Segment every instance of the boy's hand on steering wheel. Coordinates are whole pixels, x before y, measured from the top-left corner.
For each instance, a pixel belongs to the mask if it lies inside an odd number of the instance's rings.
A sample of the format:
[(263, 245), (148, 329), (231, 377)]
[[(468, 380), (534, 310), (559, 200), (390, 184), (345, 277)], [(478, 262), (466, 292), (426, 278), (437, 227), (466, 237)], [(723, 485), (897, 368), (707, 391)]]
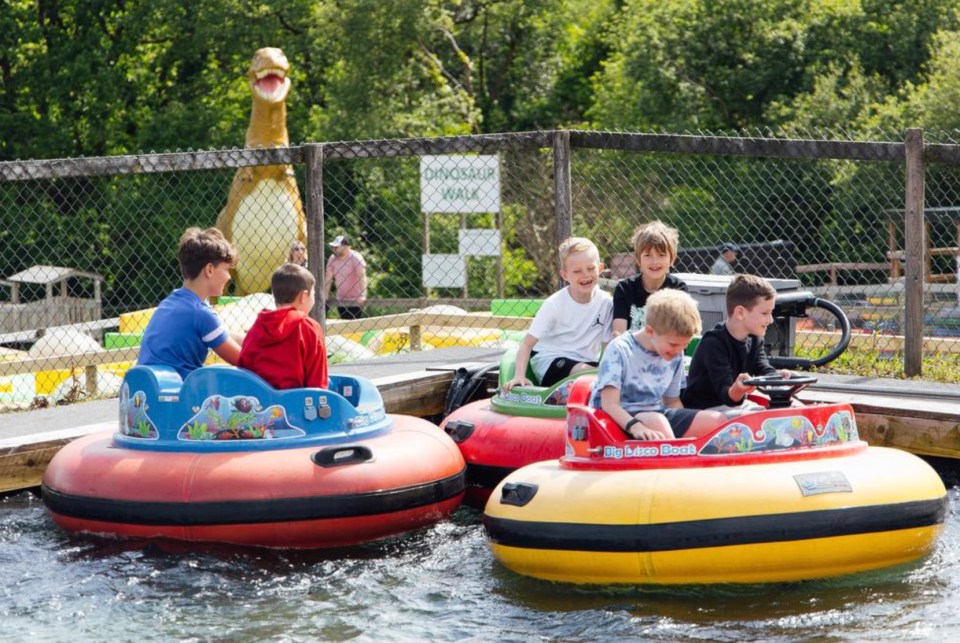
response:
[(750, 375), (747, 373), (740, 373), (737, 377), (730, 389), (729, 397), (734, 400), (741, 400), (748, 394), (754, 391), (755, 387), (745, 384), (746, 380), (750, 379)]

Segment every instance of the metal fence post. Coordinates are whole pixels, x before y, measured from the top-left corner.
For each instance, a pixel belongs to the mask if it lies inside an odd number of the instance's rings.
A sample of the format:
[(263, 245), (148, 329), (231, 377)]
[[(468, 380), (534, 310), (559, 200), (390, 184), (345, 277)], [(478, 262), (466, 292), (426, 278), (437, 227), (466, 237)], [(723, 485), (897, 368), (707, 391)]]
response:
[(920, 376), (922, 372), (923, 344), (925, 260), (926, 248), (925, 211), (924, 143), (922, 130), (918, 128), (908, 128), (905, 137), (906, 193), (905, 204), (905, 319), (904, 374), (909, 377)]
[[(570, 137), (570, 132), (566, 130), (554, 132), (553, 141), (553, 154), (555, 189), (556, 243), (558, 245), (572, 234), (572, 203)], [(558, 286), (562, 285), (557, 282)]]
[(323, 193), (323, 173), (324, 149), (322, 144), (310, 144), (304, 146), (306, 170), (306, 192), (305, 209), (307, 229), (307, 244), (308, 266), (316, 280), (315, 294), (317, 304), (311, 312), (311, 317), (318, 321), (326, 332), (325, 318), (327, 301), (324, 296), (325, 286), (325, 261), (324, 257), (325, 237)]
[(555, 188), (556, 240), (558, 245), (562, 241), (570, 236), (572, 232), (572, 216), (570, 135), (570, 131), (558, 131), (554, 133), (553, 144), (553, 153)]

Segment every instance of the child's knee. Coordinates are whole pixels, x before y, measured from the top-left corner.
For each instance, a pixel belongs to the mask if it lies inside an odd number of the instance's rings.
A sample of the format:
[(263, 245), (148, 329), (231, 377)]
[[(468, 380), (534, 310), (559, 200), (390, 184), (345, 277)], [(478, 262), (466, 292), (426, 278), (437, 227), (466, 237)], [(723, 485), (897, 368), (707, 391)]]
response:
[(702, 413), (706, 414), (705, 421), (706, 421), (715, 426), (716, 426), (727, 421), (727, 418), (724, 413), (717, 411), (703, 411)]

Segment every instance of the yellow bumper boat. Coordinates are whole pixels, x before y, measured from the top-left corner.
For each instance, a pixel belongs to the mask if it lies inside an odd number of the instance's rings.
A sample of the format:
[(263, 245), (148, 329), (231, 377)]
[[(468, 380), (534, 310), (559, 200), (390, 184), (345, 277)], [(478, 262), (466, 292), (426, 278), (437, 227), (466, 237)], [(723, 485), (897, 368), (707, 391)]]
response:
[(485, 507), (484, 525), (492, 552), (501, 563), (517, 573), (549, 580), (589, 584), (682, 584), (778, 582), (837, 576), (911, 562), (931, 552), (942, 529), (947, 506), (946, 491), (940, 478), (926, 462), (904, 451), (869, 446), (859, 439), (853, 409), (845, 404), (773, 408), (732, 419), (702, 438), (653, 442), (630, 440), (602, 411), (571, 405), (567, 417), (566, 455), (559, 460), (536, 463), (513, 472), (494, 491)]

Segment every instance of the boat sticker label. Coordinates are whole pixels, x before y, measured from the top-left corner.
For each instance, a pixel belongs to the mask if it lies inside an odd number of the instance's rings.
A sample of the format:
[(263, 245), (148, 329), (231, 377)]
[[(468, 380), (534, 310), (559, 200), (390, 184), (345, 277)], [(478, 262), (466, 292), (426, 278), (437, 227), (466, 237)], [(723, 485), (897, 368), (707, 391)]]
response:
[(149, 416), (148, 411), (147, 397), (144, 391), (138, 390), (131, 397), (128, 385), (125, 381), (120, 390), (119, 419), (119, 432), (125, 436), (150, 440), (159, 440), (159, 433), (155, 423)]
[(348, 420), (347, 422), (350, 429), (355, 429), (369, 426), (383, 420), (386, 416), (384, 408), (379, 408), (372, 411), (363, 413), (359, 413), (354, 417)]
[(859, 438), (855, 422), (848, 411), (839, 411), (830, 415), (825, 425), (814, 425), (810, 419), (803, 415), (783, 416), (765, 419), (758, 429), (741, 422), (732, 423), (710, 439), (701, 450), (701, 454), (711, 455), (783, 450), (799, 447), (816, 447), (833, 445), (858, 440)]
[(542, 405), (544, 402), (543, 398), (535, 393), (519, 392), (513, 390), (509, 392), (500, 392), (499, 395), (500, 399), (507, 402), (528, 404), (535, 405)]
[(573, 378), (560, 384), (544, 399), (543, 404), (565, 406), (569, 400), (571, 391), (575, 382)]
[(610, 446), (605, 446), (603, 450), (603, 457), (609, 459), (619, 459), (687, 456), (696, 455), (696, 447), (692, 444), (681, 445), (664, 443), (657, 445), (635, 445), (626, 444), (622, 447)]
[(827, 493), (849, 493), (853, 491), (851, 484), (842, 472), (838, 471), (826, 471), (801, 474), (797, 474), (793, 476), (803, 496), (809, 496)]
[(214, 395), (205, 399), (194, 415), (178, 430), (177, 439), (190, 441), (195, 440), (220, 440), (285, 439), (300, 437), (307, 435), (305, 431), (290, 424), (283, 406), (274, 404), (264, 409), (257, 397), (249, 396), (239, 396), (227, 397), (219, 395)]

